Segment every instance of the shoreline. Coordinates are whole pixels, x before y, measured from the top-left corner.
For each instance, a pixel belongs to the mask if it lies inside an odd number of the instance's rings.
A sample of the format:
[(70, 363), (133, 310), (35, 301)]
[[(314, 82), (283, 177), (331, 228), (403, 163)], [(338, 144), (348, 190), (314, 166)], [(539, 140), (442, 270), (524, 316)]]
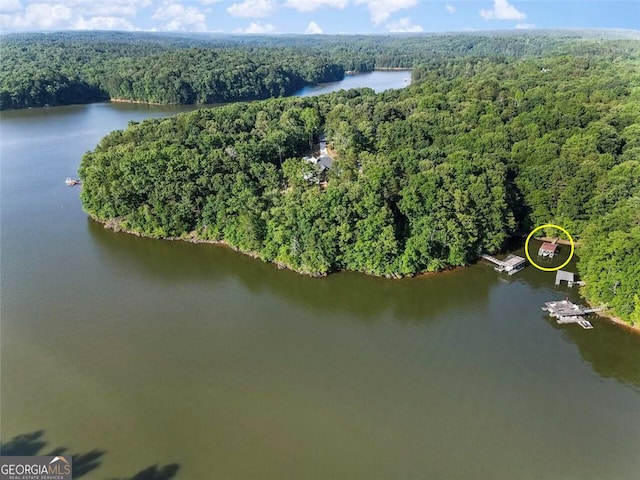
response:
[(377, 67), (373, 70), (376, 71), (413, 71), (413, 68), (395, 67)]
[(401, 71), (412, 72), (413, 68), (389, 67), (377, 67), (372, 70), (346, 70), (344, 73), (345, 76), (352, 76), (365, 74), (377, 72), (392, 71), (396, 71), (400, 72)]
[(124, 228), (121, 223), (124, 219), (120, 217), (108, 220), (101, 220), (89, 214), (90, 219), (101, 225), (106, 229), (110, 230), (115, 233), (123, 233), (146, 239), (165, 241), (179, 241), (197, 244), (208, 244), (230, 249), (235, 252), (251, 257), (251, 258), (275, 265), (279, 269), (285, 269), (295, 273), (313, 278), (319, 278), (327, 276), (327, 274), (313, 274), (306, 272), (297, 270), (283, 263), (274, 261), (268, 261), (264, 259), (256, 252), (243, 250), (230, 244), (224, 240), (209, 240), (201, 238), (194, 232), (191, 232), (185, 236), (179, 237), (155, 237)]
[[(594, 313), (599, 317), (610, 323), (625, 329), (629, 332), (635, 334), (640, 335), (640, 324), (636, 324), (632, 325), (614, 314), (609, 308), (602, 309), (604, 310)], [(596, 308), (602, 305), (597, 305), (580, 295), (580, 296), (589, 307)]]
[[(596, 313), (597, 316), (605, 320), (609, 323), (613, 324), (626, 330), (630, 333), (640, 335), (640, 324), (636, 324), (632, 325), (613, 314), (608, 308), (604, 310)], [(595, 305), (585, 299), (586, 303), (591, 307), (595, 307)]]
[[(282, 97), (271, 97), (228, 101), (208, 104), (192, 103), (170, 103), (152, 102), (121, 98), (108, 98), (104, 97), (87, 102), (75, 103), (67, 103), (51, 105), (37, 106), (32, 106), (21, 108), (13, 108), (0, 110), (0, 112), (8, 112), (35, 109), (41, 109), (55, 107), (63, 107), (79, 105), (91, 105), (103, 103), (126, 104), (133, 104), (166, 107), (188, 107), (205, 108), (221, 106), (231, 104), (267, 100), (277, 98), (284, 98), (295, 97), (295, 91)], [(378, 71), (403, 71), (412, 72), (412, 68), (381, 67), (368, 71), (345, 71), (344, 77), (371, 73)], [(318, 86), (326, 84), (324, 83), (312, 84), (306, 86)], [(342, 82), (344, 78), (341, 80), (331, 81), (326, 83)], [(412, 82), (408, 84), (401, 87), (393, 87), (395, 88), (404, 88)]]
[[(288, 270), (294, 273), (312, 278), (322, 278), (334, 273), (346, 272), (349, 270), (340, 270), (329, 272), (324, 274), (304, 272), (280, 262), (266, 260), (257, 253), (252, 251), (246, 251), (231, 245), (226, 240), (208, 240), (200, 238), (195, 232), (191, 232), (185, 236), (179, 237), (154, 237), (131, 230), (126, 229), (122, 225), (123, 218), (120, 217), (108, 220), (101, 220), (89, 214), (91, 220), (116, 233), (124, 233), (142, 238), (155, 240), (182, 241), (197, 244), (208, 244), (227, 248), (233, 251), (263, 262), (272, 264), (281, 270)], [(453, 266), (445, 269), (433, 272), (419, 272), (412, 275), (401, 276), (393, 275), (375, 275), (365, 272), (355, 272), (376, 278), (385, 278), (391, 280), (399, 280), (411, 278), (420, 279), (443, 274), (456, 272), (467, 267), (461, 266)], [(606, 309), (596, 313), (597, 316), (634, 334), (640, 335), (640, 324), (632, 325), (616, 316), (610, 310)], [(587, 305), (594, 307), (597, 306), (583, 298)]]
[(101, 220), (89, 214), (89, 218), (109, 230), (115, 233), (123, 233), (146, 239), (165, 241), (181, 241), (196, 244), (209, 244), (224, 247), (262, 262), (272, 264), (281, 270), (288, 270), (297, 274), (306, 276), (312, 278), (322, 278), (334, 273), (349, 272), (359, 273), (374, 278), (383, 278), (391, 280), (398, 280), (414, 278), (424, 278), (430, 276), (453, 272), (465, 268), (465, 266), (454, 266), (433, 272), (424, 271), (409, 275), (377, 275), (361, 271), (347, 270), (340, 270), (330, 271), (326, 273), (312, 273), (299, 270), (281, 262), (276, 261), (266, 260), (257, 252), (243, 250), (230, 244), (224, 240), (209, 240), (200, 238), (194, 230), (182, 237), (155, 237), (124, 228), (122, 224), (125, 218), (119, 217), (107, 220)]
[(179, 104), (166, 104), (155, 102), (150, 102), (138, 100), (134, 100), (118, 98), (109, 98), (108, 102), (115, 103), (126, 103), (137, 104), (150, 105), (159, 106), (170, 105), (168, 106), (175, 105), (181, 105)]

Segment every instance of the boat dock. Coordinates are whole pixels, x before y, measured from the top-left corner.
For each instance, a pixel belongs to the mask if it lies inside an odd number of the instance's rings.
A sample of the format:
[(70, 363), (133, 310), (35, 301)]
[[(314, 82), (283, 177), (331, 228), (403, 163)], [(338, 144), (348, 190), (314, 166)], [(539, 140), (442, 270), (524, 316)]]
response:
[(555, 286), (559, 286), (562, 281), (566, 281), (570, 288), (575, 285), (582, 286), (586, 285), (584, 281), (575, 280), (575, 275), (574, 273), (561, 270), (557, 270), (556, 275)]
[(516, 273), (524, 268), (526, 264), (526, 260), (524, 258), (511, 254), (507, 256), (504, 260), (500, 260), (490, 255), (486, 254), (482, 254), (480, 257), (494, 264), (495, 264), (495, 270), (501, 272), (505, 272), (511, 275)]
[(593, 325), (582, 316), (570, 316), (566, 317), (560, 317), (556, 320), (558, 324), (563, 324), (576, 323), (584, 329), (594, 329)]
[(542, 308), (542, 310), (547, 312), (551, 317), (556, 318), (557, 324), (563, 324), (576, 323), (585, 329), (592, 329), (593, 325), (582, 316), (597, 312), (603, 310), (600, 308), (586, 307), (575, 304), (567, 300), (561, 300), (563, 301), (550, 302), (546, 302)]

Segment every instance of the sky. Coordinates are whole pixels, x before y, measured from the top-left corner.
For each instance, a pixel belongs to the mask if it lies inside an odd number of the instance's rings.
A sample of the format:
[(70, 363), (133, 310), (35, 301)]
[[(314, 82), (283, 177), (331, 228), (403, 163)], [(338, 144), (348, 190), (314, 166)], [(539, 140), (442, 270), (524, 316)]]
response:
[(0, 0), (0, 31), (107, 30), (124, 30), (264, 34), (326, 34), (442, 32), (522, 29), (577, 28), (640, 29), (640, 0), (611, 1), (607, 0)]

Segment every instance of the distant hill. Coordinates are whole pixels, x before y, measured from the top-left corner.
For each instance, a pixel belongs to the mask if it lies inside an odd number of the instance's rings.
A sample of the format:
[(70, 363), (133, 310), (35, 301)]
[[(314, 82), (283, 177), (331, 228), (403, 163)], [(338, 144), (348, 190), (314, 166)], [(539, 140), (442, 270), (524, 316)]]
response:
[[(573, 52), (578, 47), (575, 40), (582, 37), (594, 43), (603, 38), (625, 37), (639, 32), (611, 30), (571, 30), (543, 31), (531, 30), (452, 34), (320, 36), (297, 35), (253, 36), (128, 32), (65, 32), (6, 34), (1, 37), (2, 59), (0, 66), (0, 109), (10, 109), (102, 101), (110, 99), (169, 104), (206, 104), (286, 96), (306, 85), (342, 79), (345, 71), (365, 72), (381, 68), (410, 68), (446, 58), (471, 57), (494, 57), (515, 58)], [(609, 43), (607, 47), (626, 52), (624, 44)]]

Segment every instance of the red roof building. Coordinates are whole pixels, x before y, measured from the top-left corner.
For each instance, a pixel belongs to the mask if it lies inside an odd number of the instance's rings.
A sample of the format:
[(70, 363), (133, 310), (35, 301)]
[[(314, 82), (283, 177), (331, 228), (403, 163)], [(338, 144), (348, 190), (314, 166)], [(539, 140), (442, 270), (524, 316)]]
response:
[(553, 243), (548, 242), (544, 242), (541, 246), (538, 252), (539, 257), (540, 256), (552, 258), (556, 253), (557, 251), (558, 245)]

